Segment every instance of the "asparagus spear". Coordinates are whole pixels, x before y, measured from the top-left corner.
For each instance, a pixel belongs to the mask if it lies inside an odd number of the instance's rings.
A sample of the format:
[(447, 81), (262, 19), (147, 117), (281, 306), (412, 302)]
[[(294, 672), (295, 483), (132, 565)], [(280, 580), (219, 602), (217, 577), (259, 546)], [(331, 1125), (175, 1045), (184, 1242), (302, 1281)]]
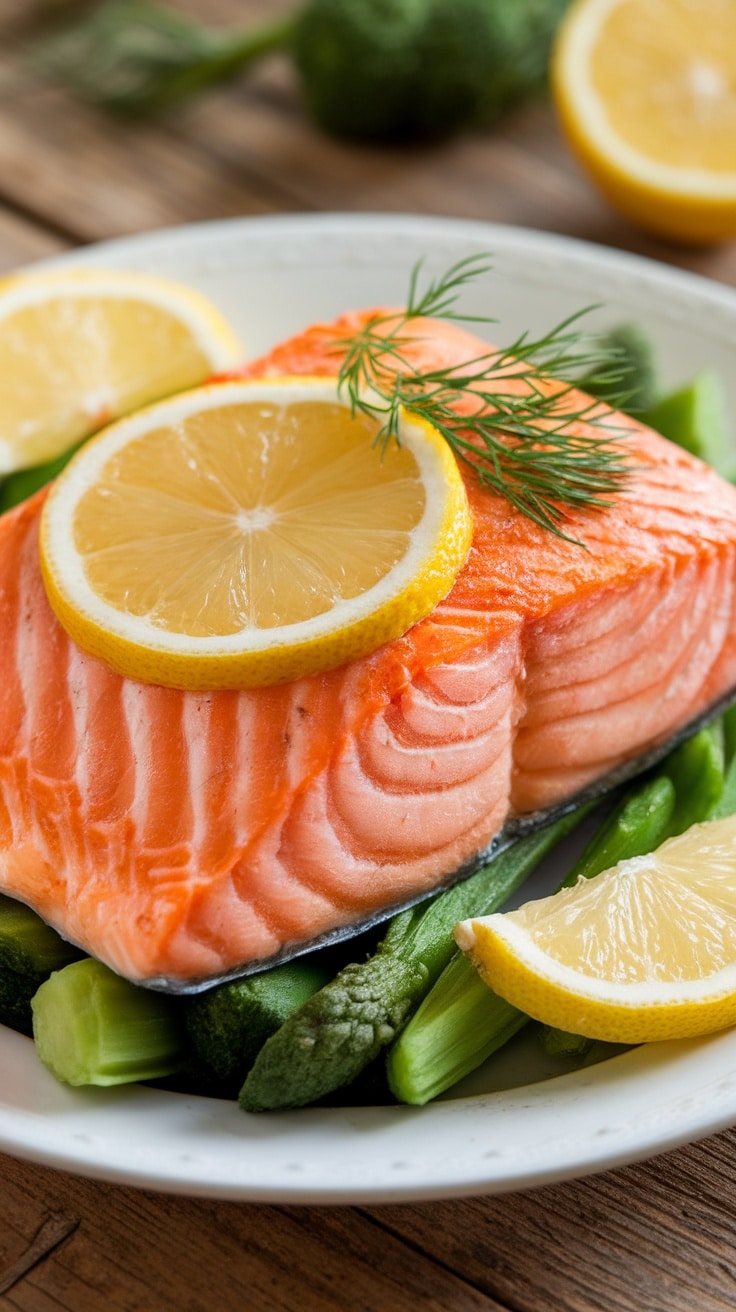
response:
[(474, 875), (431, 900), (394, 917), (377, 952), (363, 962), (349, 964), (269, 1038), (259, 1052), (240, 1093), (240, 1105), (249, 1112), (307, 1105), (354, 1081), (359, 1074), (396, 1035), (453, 955), (452, 926), (466, 914), (485, 914), (501, 906), (559, 840), (587, 813), (588, 808), (582, 808), (507, 848)]
[(264, 971), (259, 974), (231, 981), (184, 1001), (184, 1020), (193, 1078), (197, 1085), (218, 1096), (236, 1098), (245, 1077), (263, 1043), (320, 988), (324, 986), (334, 974), (324, 962), (324, 951), (307, 956)]

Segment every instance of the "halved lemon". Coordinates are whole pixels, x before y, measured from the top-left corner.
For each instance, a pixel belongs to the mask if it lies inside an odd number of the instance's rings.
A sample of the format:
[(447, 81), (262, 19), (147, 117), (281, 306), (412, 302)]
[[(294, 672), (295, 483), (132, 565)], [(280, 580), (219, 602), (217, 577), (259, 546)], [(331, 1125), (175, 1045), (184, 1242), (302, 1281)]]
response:
[(399, 429), (400, 445), (377, 443), (378, 420), (356, 413), (341, 399), (333, 379), (275, 379), (219, 383), (196, 389), (118, 422), (84, 446), (57, 480), (42, 510), (41, 565), (50, 603), (76, 644), (130, 678), (186, 689), (271, 685), (338, 666), (407, 631), (447, 594), (470, 549), (472, 519), (458, 465), (442, 436), (427, 424), (403, 415)]
[(561, 125), (576, 155), (614, 206), (645, 230), (687, 243), (708, 243), (736, 236), (736, 5), (730, 0), (575, 0), (560, 24), (551, 62), (551, 83)]
[(129, 272), (74, 269), (21, 274), (0, 281), (0, 476), (49, 461), (113, 420), (157, 399), (199, 384), (236, 361), (241, 353), (238, 342), (217, 309), (192, 289), (160, 277)]
[(736, 816), (702, 823), (667, 841), (652, 854), (624, 861), (605, 873), (513, 911), (461, 922), (455, 929), (456, 940), (494, 991), (530, 1016), (550, 1026), (593, 1038), (627, 1044), (692, 1037), (730, 1027), (736, 1022)]

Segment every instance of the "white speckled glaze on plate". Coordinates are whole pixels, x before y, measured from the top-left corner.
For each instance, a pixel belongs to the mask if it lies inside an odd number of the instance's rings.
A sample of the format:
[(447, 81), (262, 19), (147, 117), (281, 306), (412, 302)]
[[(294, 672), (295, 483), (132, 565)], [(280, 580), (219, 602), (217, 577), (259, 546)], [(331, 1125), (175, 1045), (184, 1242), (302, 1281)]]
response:
[[(415, 1200), (498, 1192), (537, 1185), (640, 1159), (718, 1130), (736, 1120), (736, 1036), (731, 1032), (698, 1041), (652, 1045), (633, 1050), (586, 1070), (542, 1080), (522, 1042), (496, 1065), (490, 1063), (452, 1095), (425, 1108), (328, 1108), (251, 1118), (229, 1103), (138, 1087), (114, 1090), (70, 1090), (59, 1085), (38, 1063), (30, 1040), (0, 1028), (0, 1148), (19, 1156), (86, 1175), (180, 1193), (254, 1201), (322, 1203)], [(498, 320), (484, 335), (505, 345), (527, 327), (537, 334), (586, 305), (600, 305), (590, 318), (591, 328), (635, 318), (656, 342), (664, 385), (688, 380), (701, 366), (717, 367), (727, 388), (730, 413), (736, 416), (736, 291), (642, 259), (552, 235), (472, 222), (405, 216), (323, 215), (227, 221), (107, 243), (53, 262), (149, 270), (184, 280), (214, 299), (239, 333), (246, 355), (257, 354), (314, 319), (331, 318), (347, 307), (403, 302), (410, 268), (423, 256), (428, 274), (437, 274), (466, 254), (493, 252), (495, 272), (465, 294), (463, 307)]]

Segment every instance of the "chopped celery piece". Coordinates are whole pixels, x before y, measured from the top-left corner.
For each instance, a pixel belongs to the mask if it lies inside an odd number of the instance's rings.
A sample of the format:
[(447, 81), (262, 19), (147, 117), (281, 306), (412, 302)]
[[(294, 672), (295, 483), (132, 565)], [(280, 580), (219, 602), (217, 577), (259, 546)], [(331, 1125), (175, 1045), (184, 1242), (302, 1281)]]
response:
[(86, 958), (53, 973), (39, 988), (32, 1001), (34, 1042), (40, 1059), (59, 1080), (74, 1086), (87, 1085), (108, 1086), (156, 1078), (171, 1074), (183, 1064), (184, 1052), (177, 1011), (171, 999), (128, 982), (94, 959)]
[(478, 1067), (528, 1023), (528, 1017), (496, 994), (485, 984), (469, 959), (457, 952), (387, 1055), (388, 1084), (399, 1101), (420, 1106), (436, 1097)]

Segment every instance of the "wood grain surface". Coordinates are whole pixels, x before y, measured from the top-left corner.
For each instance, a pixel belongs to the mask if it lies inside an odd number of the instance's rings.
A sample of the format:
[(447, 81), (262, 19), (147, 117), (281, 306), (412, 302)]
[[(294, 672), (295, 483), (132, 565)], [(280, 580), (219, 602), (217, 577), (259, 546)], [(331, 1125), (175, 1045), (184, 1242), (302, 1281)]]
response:
[[(696, 1312), (736, 1309), (736, 1132), (729, 1131), (642, 1164), (524, 1193), (451, 1202), (362, 1208), (260, 1206), (173, 1197), (86, 1180), (0, 1156), (0, 1307), (35, 1312), (239, 1312), (380, 1312)], [(416, 212), (471, 217), (559, 232), (640, 253), (736, 286), (736, 244), (705, 251), (665, 246), (631, 228), (600, 200), (567, 152), (548, 104), (538, 102), (510, 115), (498, 130), (419, 148), (360, 148), (325, 137), (308, 122), (288, 60), (272, 56), (256, 70), (151, 123), (120, 123), (38, 79), (27, 55), (35, 39), (75, 8), (62, 0), (0, 0), (0, 271), (85, 243), (171, 225), (230, 216), (325, 210)], [(293, 0), (192, 0), (178, 7), (223, 26), (291, 10)]]

